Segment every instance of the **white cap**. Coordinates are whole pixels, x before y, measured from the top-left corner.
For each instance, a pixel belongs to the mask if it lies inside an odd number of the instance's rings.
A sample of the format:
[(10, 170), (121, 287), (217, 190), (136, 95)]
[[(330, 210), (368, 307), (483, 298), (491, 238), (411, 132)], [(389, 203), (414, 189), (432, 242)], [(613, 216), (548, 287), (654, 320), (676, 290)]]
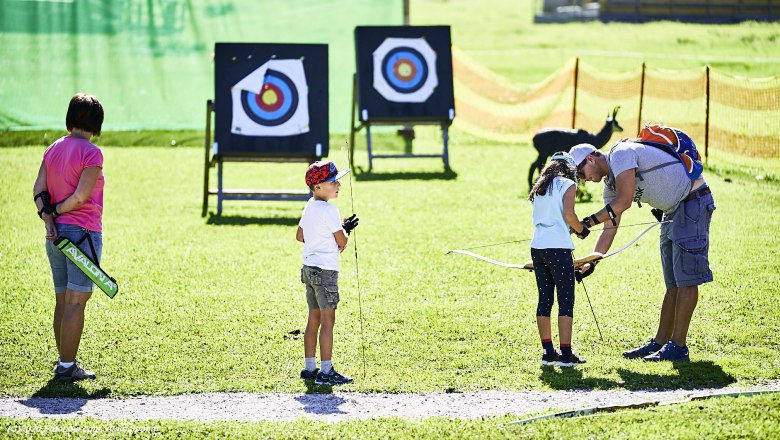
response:
[(592, 144), (583, 143), (575, 146), (570, 149), (569, 154), (573, 157), (576, 166), (580, 166), (587, 156), (596, 151), (596, 149)]
[(576, 169), (577, 164), (574, 162), (573, 158), (569, 153), (563, 152), (556, 152), (551, 158), (551, 160), (555, 160), (562, 161), (566, 162), (572, 169)]

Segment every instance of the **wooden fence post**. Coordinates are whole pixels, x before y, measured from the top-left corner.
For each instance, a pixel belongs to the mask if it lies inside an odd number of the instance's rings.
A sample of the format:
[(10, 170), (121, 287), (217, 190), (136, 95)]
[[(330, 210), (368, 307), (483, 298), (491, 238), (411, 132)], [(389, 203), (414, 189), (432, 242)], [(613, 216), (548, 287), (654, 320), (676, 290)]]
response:
[(644, 61), (642, 64), (641, 75), (639, 108), (637, 126), (637, 136), (641, 129), (642, 116), (643, 104), (643, 97), (644, 93), (645, 77), (646, 64)]
[(573, 97), (572, 120), (572, 129), (576, 128), (575, 124), (576, 124), (577, 97), (578, 80), (579, 62), (578, 56), (575, 60), (574, 76), (573, 83)]
[(706, 64), (705, 73), (705, 162), (707, 161), (708, 157), (709, 131), (710, 100), (710, 66)]

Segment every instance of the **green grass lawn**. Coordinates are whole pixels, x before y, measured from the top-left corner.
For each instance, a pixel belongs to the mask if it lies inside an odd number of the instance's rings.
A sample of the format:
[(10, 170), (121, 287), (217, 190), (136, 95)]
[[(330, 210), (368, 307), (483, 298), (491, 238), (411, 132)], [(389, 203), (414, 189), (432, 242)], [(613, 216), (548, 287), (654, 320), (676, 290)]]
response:
[[(243, 423), (237, 422), (214, 422), (208, 423), (161, 421), (130, 422), (126, 421), (104, 421), (96, 419), (0, 419), (0, 432), (6, 438), (43, 439), (76, 435), (81, 438), (239, 438), (410, 438), (514, 439), (519, 438), (600, 438), (621, 439), (650, 438), (776, 438), (780, 433), (780, 398), (776, 394), (752, 397), (725, 398), (685, 403), (680, 405), (657, 407), (641, 411), (629, 410), (570, 419), (547, 420), (523, 425), (509, 425), (518, 418), (510, 416), (466, 420), (439, 418), (412, 420), (389, 418), (333, 423), (312, 421)], [(686, 419), (688, 423), (676, 423)]]
[[(361, 222), (357, 235), (361, 289), (358, 293), (353, 245), (342, 255), (341, 298), (336, 328), (334, 361), (339, 370), (357, 379), (342, 390), (366, 392), (441, 392), (542, 389), (684, 389), (756, 384), (779, 379), (780, 315), (776, 303), (780, 274), (776, 212), (780, 206), (780, 159), (757, 160), (711, 150), (706, 175), (718, 207), (712, 222), (710, 258), (716, 281), (703, 286), (689, 336), (692, 363), (679, 366), (622, 361), (620, 353), (654, 335), (663, 289), (655, 229), (634, 246), (602, 263), (586, 285), (606, 341), (601, 340), (580, 286), (575, 309), (575, 348), (589, 363), (576, 371), (543, 372), (538, 366), (540, 351), (535, 325), (536, 287), (531, 273), (492, 266), (460, 255), (443, 255), (447, 250), (531, 238), (531, 206), (525, 201), (527, 168), (536, 155), (528, 144), (510, 145), (482, 140), (456, 129), (451, 138), (452, 174), (443, 173), (439, 160), (377, 160), (373, 174), (356, 174), (335, 203), (345, 216), (350, 210), (350, 191)], [(226, 202), (223, 215), (201, 218), (203, 138), (199, 131), (107, 132), (98, 141), (105, 151), (106, 199), (103, 267), (119, 280), (120, 292), (113, 301), (97, 290), (89, 306), (80, 357), (100, 378), (70, 387), (49, 383), (56, 354), (51, 326), (53, 289), (44, 247), (44, 229), (32, 205), (32, 184), (45, 148), (59, 132), (4, 133), (0, 150), (0, 295), (0, 396), (103, 396), (168, 395), (208, 391), (310, 392), (296, 377), (302, 365), (302, 337), (293, 333), (305, 326), (306, 306), (299, 278), (301, 245), (293, 238), (303, 203)], [(531, 84), (548, 76), (574, 55), (606, 70), (633, 69), (644, 60), (658, 68), (696, 68), (706, 63), (733, 74), (764, 76), (778, 75), (777, 24), (763, 23), (717, 26), (652, 23), (640, 26), (614, 23), (532, 25), (530, 2), (501, 0), (486, 5), (458, 0), (412, 1), (412, 24), (452, 24), (453, 43), (487, 67), (519, 84)], [(638, 432), (654, 437), (777, 437), (779, 398), (768, 396), (714, 401), (516, 427), (504, 426), (514, 418), (408, 421), (393, 419), (327, 424), (317, 422), (269, 423), (104, 422), (95, 420), (0, 420), (1, 436), (40, 437), (76, 432), (97, 437), (255, 435), (265, 437), (583, 437), (634, 438)], [(227, 164), (226, 187), (303, 188), (304, 164)], [(476, 252), (504, 261), (523, 262), (529, 259), (527, 242), (484, 248)], [(440, 148), (435, 130), (419, 130), (415, 151), (436, 151)], [(345, 167), (344, 135), (332, 134), (330, 158)], [(624, 215), (623, 225), (652, 221), (648, 208), (633, 208)], [(643, 229), (635, 226), (619, 232), (614, 246), (621, 246)], [(576, 208), (581, 217), (599, 208), (599, 196)], [(689, 420), (671, 435), (660, 420)], [(577, 243), (577, 257), (591, 251), (595, 237)], [(364, 141), (358, 138), (357, 163), (366, 167)], [(380, 135), (378, 144), (401, 148), (390, 134)], [(589, 183), (589, 191), (598, 195), (601, 188)], [(363, 340), (367, 375), (363, 375)]]
[[(663, 289), (657, 246), (657, 230), (647, 234), (636, 245), (604, 262), (586, 284), (606, 341), (601, 342), (581, 288), (575, 308), (575, 347), (589, 362), (586, 368), (568, 373), (541, 373), (538, 364), (540, 349), (535, 327), (536, 287), (531, 273), (497, 267), (459, 255), (443, 255), (446, 250), (531, 237), (531, 209), (523, 194), (529, 146), (499, 146), (460, 135), (453, 140), (452, 163), (456, 175), (442, 173), (439, 160), (378, 161), (374, 173), (353, 176), (354, 206), (362, 221), (357, 233), (361, 291), (357, 291), (353, 248), (342, 255), (341, 302), (338, 313), (334, 361), (340, 370), (358, 379), (344, 390), (375, 392), (402, 392), (596, 388), (600, 389), (697, 388), (778, 379), (780, 364), (776, 355), (780, 313), (774, 305), (778, 282), (778, 235), (772, 231), (780, 196), (777, 184), (738, 175), (707, 175), (718, 207), (712, 225), (711, 261), (716, 281), (703, 287), (689, 338), (693, 363), (681, 366), (623, 361), (619, 353), (654, 335)], [(290, 334), (305, 327), (306, 307), (299, 275), (301, 246), (293, 239), (303, 202), (226, 202), (223, 215), (201, 218), (202, 152), (198, 147), (105, 148), (106, 201), (103, 267), (119, 280), (120, 294), (112, 301), (98, 291), (90, 303), (80, 357), (100, 378), (71, 388), (48, 384), (56, 354), (51, 327), (53, 291), (43, 244), (44, 229), (33, 208), (31, 188), (43, 147), (3, 148), (0, 152), (3, 219), (0, 228), (0, 290), (6, 299), (0, 306), (0, 394), (10, 396), (48, 395), (113, 396), (219, 391), (307, 391), (296, 377), (302, 363), (302, 336)], [(226, 187), (300, 188), (305, 166), (293, 164), (227, 164)], [(523, 262), (529, 259), (527, 242), (478, 250), (499, 260)], [(625, 225), (653, 220), (648, 209), (632, 208), (623, 219)], [(363, 376), (358, 294), (361, 293), (367, 374)], [(347, 181), (336, 204), (344, 215), (350, 211), (349, 185)], [(638, 227), (621, 230), (614, 245), (625, 243), (642, 230)], [(589, 253), (595, 238), (578, 243), (577, 256)], [(598, 196), (593, 203), (576, 206), (581, 216), (597, 209)], [(420, 136), (421, 150), (437, 148), (432, 137)], [(346, 151), (335, 149), (330, 156), (342, 166), (346, 161)], [(357, 162), (363, 166), (366, 152), (358, 150)]]

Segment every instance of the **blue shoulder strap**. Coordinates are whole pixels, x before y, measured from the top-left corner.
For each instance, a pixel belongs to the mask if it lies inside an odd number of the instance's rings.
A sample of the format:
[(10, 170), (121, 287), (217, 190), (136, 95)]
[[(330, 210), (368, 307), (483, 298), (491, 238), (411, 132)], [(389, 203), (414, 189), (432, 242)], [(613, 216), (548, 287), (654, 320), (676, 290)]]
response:
[(636, 143), (654, 147), (666, 152), (676, 158), (685, 169), (688, 176), (692, 181), (699, 178), (703, 171), (703, 165), (698, 161), (688, 156), (692, 163), (690, 172), (686, 163), (682, 156), (672, 146), (662, 143), (644, 140), (637, 140)]

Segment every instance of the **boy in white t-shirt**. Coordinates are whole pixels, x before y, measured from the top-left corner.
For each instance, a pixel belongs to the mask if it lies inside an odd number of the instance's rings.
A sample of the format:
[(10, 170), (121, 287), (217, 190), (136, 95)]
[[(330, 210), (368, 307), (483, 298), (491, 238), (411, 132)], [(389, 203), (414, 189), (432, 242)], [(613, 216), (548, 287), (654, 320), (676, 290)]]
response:
[[(529, 199), (533, 205), (533, 221), (535, 228), (530, 246), (538, 290), (537, 325), (543, 349), (542, 365), (557, 365), (561, 367), (572, 367), (586, 362), (573, 353), (571, 348), (573, 320), (575, 271), (572, 253), (574, 246), (570, 236), (570, 231), (575, 232), (579, 238), (584, 239), (589, 231), (581, 225), (574, 211), (576, 184), (576, 168), (573, 158), (566, 152), (556, 152), (543, 170), (529, 193)], [(556, 289), (558, 302), (558, 324), (561, 353), (556, 352), (552, 342), (550, 316)]]
[[(300, 375), (301, 379), (308, 380), (314, 379), (317, 385), (338, 385), (351, 383), (353, 379), (339, 374), (332, 366), (333, 329), (335, 321), (335, 310), (339, 302), (338, 285), (339, 257), (347, 245), (348, 235), (358, 224), (359, 219), (354, 214), (342, 221), (337, 207), (327, 202), (337, 197), (341, 185), (338, 180), (349, 172), (349, 169), (339, 172), (332, 161), (319, 161), (310, 165), (306, 173), (305, 180), (313, 194), (305, 206), (296, 235), (297, 240), (304, 243), (303, 252), (303, 265), (301, 271), (301, 281), (306, 285), (306, 297), (309, 308), (308, 321), (304, 336), (305, 366)], [(321, 369), (317, 369), (315, 356), (318, 337), (320, 346)]]

